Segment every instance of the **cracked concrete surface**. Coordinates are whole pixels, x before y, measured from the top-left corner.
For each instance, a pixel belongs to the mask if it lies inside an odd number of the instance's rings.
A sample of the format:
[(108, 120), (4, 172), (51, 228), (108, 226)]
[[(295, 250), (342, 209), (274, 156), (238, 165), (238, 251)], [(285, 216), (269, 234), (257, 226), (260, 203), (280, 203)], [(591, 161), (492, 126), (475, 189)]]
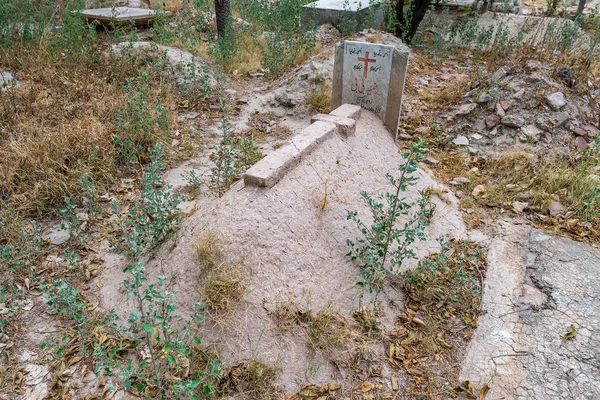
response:
[[(479, 326), (469, 348), (461, 373), (461, 380), (470, 380), (478, 390), (486, 383), (491, 387), (486, 399), (600, 399), (600, 340), (598, 336), (600, 311), (600, 251), (588, 245), (565, 238), (552, 236), (533, 228), (510, 221), (499, 221), (497, 233), (484, 240), (489, 246), (488, 260), (489, 264), (483, 302), (486, 313), (479, 318)], [(576, 338), (563, 340), (572, 323), (577, 330)]]

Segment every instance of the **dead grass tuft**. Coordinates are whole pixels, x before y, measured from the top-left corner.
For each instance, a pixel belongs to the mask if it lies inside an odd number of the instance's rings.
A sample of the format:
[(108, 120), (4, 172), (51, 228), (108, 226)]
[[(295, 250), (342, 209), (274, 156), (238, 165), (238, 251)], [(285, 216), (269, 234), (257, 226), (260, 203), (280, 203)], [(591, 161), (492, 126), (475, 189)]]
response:
[(273, 400), (283, 398), (283, 390), (274, 383), (277, 376), (277, 370), (258, 361), (254, 360), (245, 360), (232, 367), (225, 376), (219, 391), (224, 394), (237, 393), (242, 395), (246, 398), (255, 399)]
[(330, 111), (331, 105), (332, 87), (330, 82), (318, 81), (306, 94), (305, 102), (310, 109), (317, 111), (321, 113), (329, 113)]
[(240, 260), (235, 263), (228, 262), (226, 255), (223, 250), (221, 245), (213, 233), (208, 233), (198, 241), (195, 247), (198, 260), (202, 263), (201, 268), (203, 275), (200, 285), (199, 290), (203, 297), (204, 302), (208, 310), (213, 312), (213, 317), (219, 319), (226, 319), (233, 311), (237, 305), (242, 299), (246, 289), (245, 284), (241, 277), (240, 270), (240, 266), (244, 260)]

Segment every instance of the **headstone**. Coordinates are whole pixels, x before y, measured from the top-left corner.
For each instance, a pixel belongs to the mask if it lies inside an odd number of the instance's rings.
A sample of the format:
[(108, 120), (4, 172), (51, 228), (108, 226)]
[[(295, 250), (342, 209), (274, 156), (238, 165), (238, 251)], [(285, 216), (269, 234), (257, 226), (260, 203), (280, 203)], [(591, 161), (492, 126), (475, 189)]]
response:
[[(116, 24), (123, 24), (132, 23), (137, 26), (143, 25), (147, 25), (153, 21), (156, 17), (157, 12), (155, 10), (129, 7), (108, 7), (110, 8), (87, 9), (81, 11), (81, 14), (87, 23), (97, 22), (103, 25)], [(163, 13), (168, 16), (172, 14), (169, 12)]]
[(408, 48), (404, 47), (400, 49), (394, 46), (361, 42), (347, 41), (336, 45), (333, 77), (332, 110), (345, 103), (358, 105), (378, 115), (383, 120), (384, 124), (393, 134), (396, 139), (403, 97), (403, 92), (407, 70), (409, 53)]
[(305, 20), (309, 19), (316, 20), (319, 25), (327, 24), (331, 24), (339, 29), (344, 22), (356, 24), (356, 29), (360, 30), (366, 27), (373, 28), (379, 28), (383, 20), (383, 9), (379, 1), (359, 0), (319, 0), (303, 6), (303, 17)]

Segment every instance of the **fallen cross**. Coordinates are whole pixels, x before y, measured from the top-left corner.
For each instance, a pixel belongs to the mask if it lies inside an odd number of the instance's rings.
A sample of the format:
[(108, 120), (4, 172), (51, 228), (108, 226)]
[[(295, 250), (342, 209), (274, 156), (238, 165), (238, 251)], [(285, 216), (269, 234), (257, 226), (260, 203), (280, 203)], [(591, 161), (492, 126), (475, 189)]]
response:
[[(80, 11), (87, 24), (88, 23), (98, 22), (103, 25), (118, 24), (126, 24), (131, 23), (136, 26), (147, 25), (154, 21), (157, 15), (155, 10), (137, 8), (123, 7), (113, 7), (111, 8), (88, 9)], [(164, 15), (169, 16), (172, 12), (165, 12)]]
[(397, 133), (407, 69), (409, 52), (407, 48), (398, 49), (394, 46), (370, 43), (348, 41), (336, 45), (333, 77), (332, 110), (344, 104), (354, 104), (373, 112), (383, 120), (384, 124), (396, 137)]

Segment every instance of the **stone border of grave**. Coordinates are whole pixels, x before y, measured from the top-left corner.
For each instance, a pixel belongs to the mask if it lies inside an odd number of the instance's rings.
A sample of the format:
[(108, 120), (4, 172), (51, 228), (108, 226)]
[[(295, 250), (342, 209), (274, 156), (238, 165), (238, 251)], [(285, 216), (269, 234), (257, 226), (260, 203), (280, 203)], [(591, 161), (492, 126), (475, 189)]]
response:
[(311, 153), (317, 146), (336, 134), (346, 137), (354, 135), (357, 120), (361, 114), (361, 107), (354, 105), (344, 104), (327, 114), (317, 114), (311, 118), (311, 124), (291, 139), (291, 143), (284, 146), (271, 153), (247, 170), (243, 177), (244, 183), (249, 186), (255, 186), (269, 188), (275, 185), (285, 174), (299, 163), (303, 157)]

